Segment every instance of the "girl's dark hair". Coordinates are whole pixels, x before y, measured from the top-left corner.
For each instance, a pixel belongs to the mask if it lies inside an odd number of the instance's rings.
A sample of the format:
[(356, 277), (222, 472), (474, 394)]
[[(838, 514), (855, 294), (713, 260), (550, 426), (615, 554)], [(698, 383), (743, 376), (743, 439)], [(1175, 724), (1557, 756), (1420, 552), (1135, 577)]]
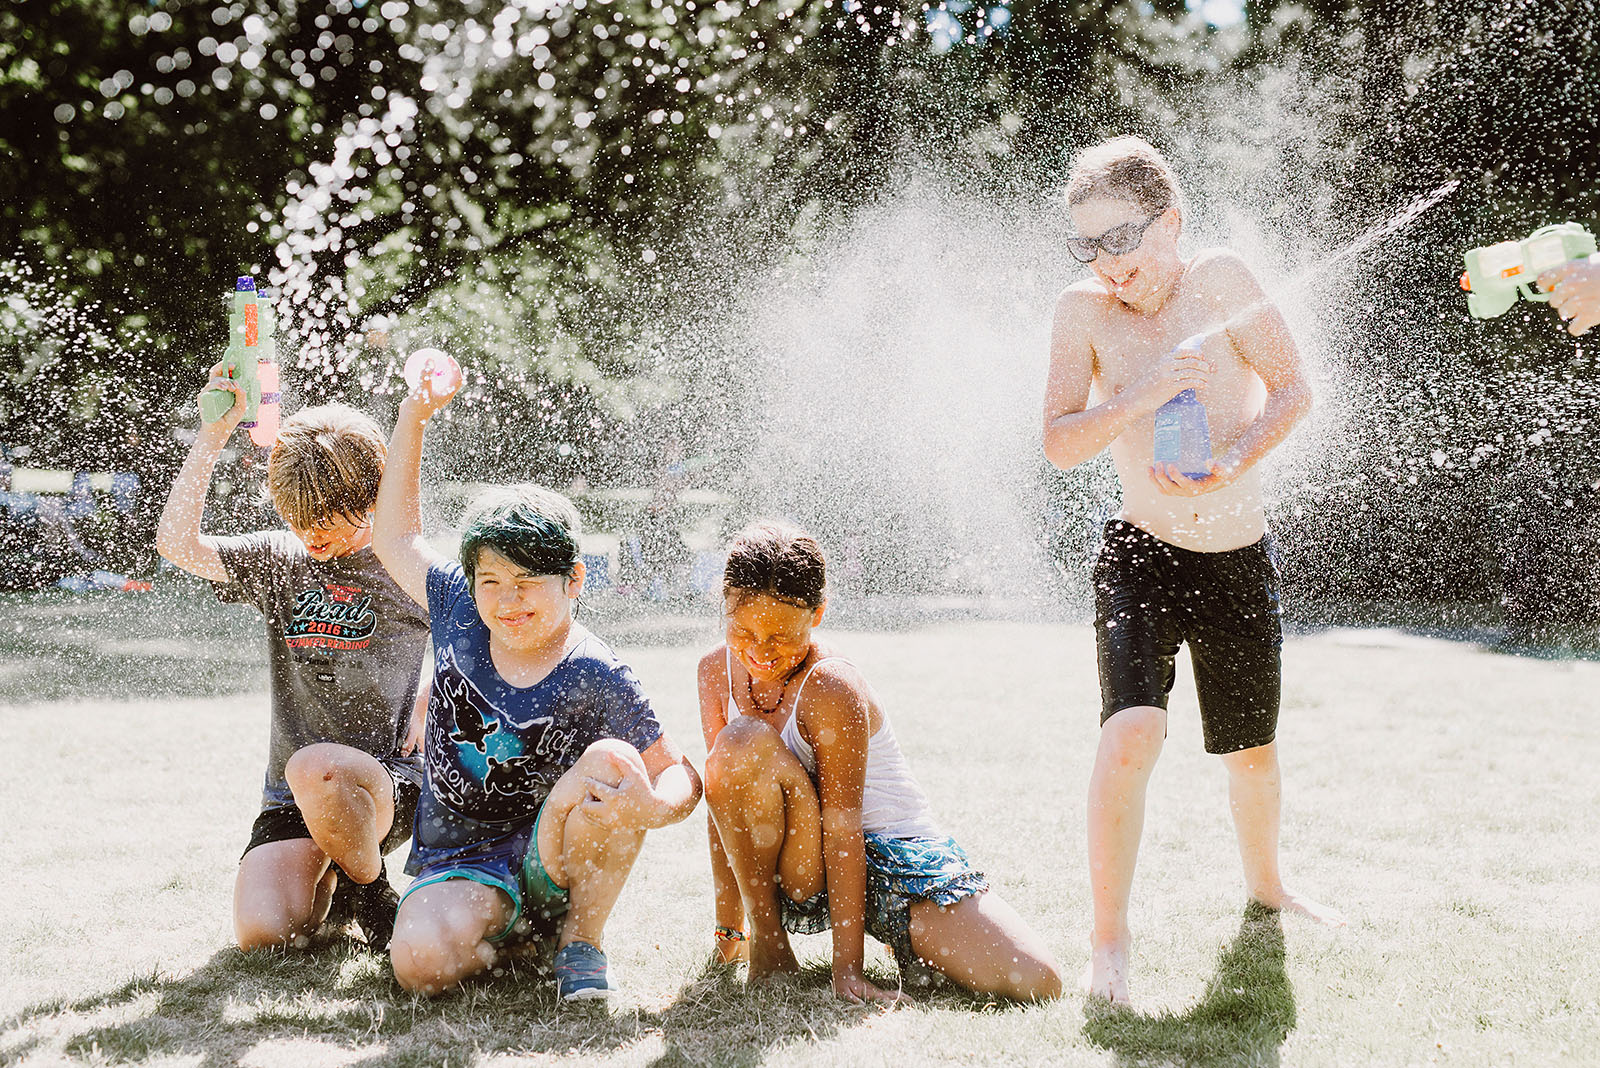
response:
[(571, 577), (580, 558), (578, 542), (582, 525), (576, 508), (568, 498), (554, 491), (528, 484), (491, 488), (475, 499), (463, 519), (459, 558), (470, 589), (473, 584), (480, 549), (491, 548), (531, 574)]
[(751, 524), (734, 536), (729, 548), (724, 574), (723, 590), (725, 599), (742, 598), (755, 594), (762, 594), (795, 606), (813, 609), (820, 607), (826, 599), (826, 564), (821, 548), (813, 537), (800, 528), (779, 521), (761, 520)]

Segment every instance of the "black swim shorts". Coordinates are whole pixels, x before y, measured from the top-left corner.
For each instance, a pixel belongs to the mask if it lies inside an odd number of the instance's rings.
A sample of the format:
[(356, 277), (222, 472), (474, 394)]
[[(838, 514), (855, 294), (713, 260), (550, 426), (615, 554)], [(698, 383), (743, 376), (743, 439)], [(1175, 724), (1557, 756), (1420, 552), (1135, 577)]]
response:
[[(411, 839), (420, 789), (414, 767), (407, 762), (380, 758), (391, 778), (394, 788), (394, 819), (380, 847), (380, 852), (386, 855)], [(312, 838), (298, 805), (291, 804), (264, 809), (257, 815), (245, 853), (269, 842)]]
[(1106, 524), (1103, 544), (1094, 569), (1098, 662), (1102, 696), (1101, 724), (1123, 709), (1139, 706), (1165, 707), (1175, 678), (1174, 660), (1181, 642), (1188, 642), (1196, 681), (1206, 752), (1229, 753), (1274, 741), (1280, 701), (1282, 631), (1277, 572), (1268, 537), (1243, 548), (1220, 552), (1197, 552), (1174, 546), (1124, 521), (1114, 519)]

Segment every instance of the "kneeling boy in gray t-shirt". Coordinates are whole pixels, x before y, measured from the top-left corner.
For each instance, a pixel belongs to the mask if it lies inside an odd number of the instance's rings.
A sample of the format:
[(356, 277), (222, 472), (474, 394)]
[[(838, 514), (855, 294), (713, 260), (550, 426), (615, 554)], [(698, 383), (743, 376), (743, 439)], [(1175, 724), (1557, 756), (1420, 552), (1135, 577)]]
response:
[[(167, 561), (215, 583), (220, 600), (254, 605), (266, 618), (271, 667), (272, 723), (262, 806), (240, 864), (234, 895), (234, 927), (241, 949), (304, 944), (328, 914), (341, 869), (349, 882), (350, 906), (370, 945), (385, 948), (392, 930), (396, 898), (384, 875), (383, 854), (409, 839), (421, 776), (419, 742), (426, 703), (417, 693), (428, 637), (428, 615), (396, 585), (370, 549), (372, 510), (386, 455), (385, 439), (372, 419), (341, 404), (305, 409), (285, 421), (269, 460), (268, 487), (275, 507), (290, 529), (232, 537), (207, 536), (199, 529), (212, 470), (245, 405), (238, 402), (222, 419), (202, 427), (167, 500), (158, 529), (157, 549)], [(238, 389), (214, 370), (207, 388)]]

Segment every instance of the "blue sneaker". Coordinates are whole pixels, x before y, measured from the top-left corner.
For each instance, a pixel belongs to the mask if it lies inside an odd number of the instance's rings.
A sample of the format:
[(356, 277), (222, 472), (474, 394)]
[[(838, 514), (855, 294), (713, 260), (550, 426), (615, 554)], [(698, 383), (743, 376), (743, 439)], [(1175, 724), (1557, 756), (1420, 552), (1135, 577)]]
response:
[(617, 988), (609, 979), (606, 957), (603, 952), (587, 942), (575, 941), (562, 948), (556, 955), (554, 966), (557, 994), (560, 999), (566, 1001), (597, 999), (604, 998)]

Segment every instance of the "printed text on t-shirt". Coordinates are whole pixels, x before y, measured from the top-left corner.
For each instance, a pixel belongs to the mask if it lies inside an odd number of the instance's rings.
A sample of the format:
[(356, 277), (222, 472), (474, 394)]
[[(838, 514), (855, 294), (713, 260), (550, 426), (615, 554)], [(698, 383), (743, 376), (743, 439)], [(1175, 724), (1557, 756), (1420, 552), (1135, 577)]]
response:
[(376, 615), (371, 608), (372, 596), (358, 587), (326, 583), (322, 587), (303, 590), (295, 599), (291, 617), (285, 627), (285, 642), (291, 647), (314, 647), (334, 649), (363, 649), (368, 647), (376, 627)]

